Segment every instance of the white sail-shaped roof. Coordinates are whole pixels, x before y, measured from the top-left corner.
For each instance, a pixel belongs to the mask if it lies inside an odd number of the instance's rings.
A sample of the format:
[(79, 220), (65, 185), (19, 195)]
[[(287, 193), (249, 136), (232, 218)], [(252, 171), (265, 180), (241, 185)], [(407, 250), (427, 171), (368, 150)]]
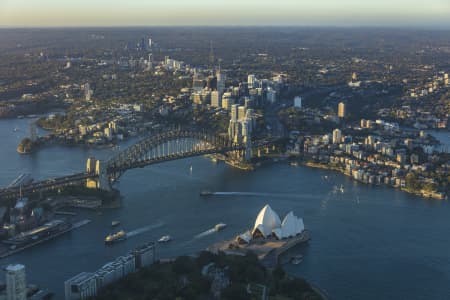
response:
[(252, 239), (252, 233), (251, 235), (250, 231), (246, 231), (246, 232), (237, 236), (236, 240), (240, 243), (245, 243), (249, 244)]
[(292, 213), (294, 212), (289, 212), (285, 217), (281, 225), (281, 228), (278, 228), (273, 230), (273, 234), (279, 239), (287, 238), (289, 237), (293, 237), (303, 232), (304, 228), (304, 224), (302, 219), (297, 217)]
[(270, 235), (275, 228), (279, 228), (281, 226), (281, 222), (279, 217), (277, 213), (273, 211), (269, 205), (266, 205), (259, 213), (256, 219), (254, 227), (251, 235), (255, 235), (255, 233), (259, 233), (264, 237), (266, 237)]

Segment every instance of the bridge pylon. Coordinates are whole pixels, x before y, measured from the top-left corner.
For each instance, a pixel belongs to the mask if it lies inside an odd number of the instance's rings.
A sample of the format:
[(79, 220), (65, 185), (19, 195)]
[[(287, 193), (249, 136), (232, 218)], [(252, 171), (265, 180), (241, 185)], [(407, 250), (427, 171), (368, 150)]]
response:
[(86, 172), (90, 174), (95, 175), (96, 178), (88, 178), (86, 181), (86, 188), (101, 189), (107, 191), (111, 191), (111, 187), (106, 170), (105, 162), (100, 160), (96, 160), (93, 156), (87, 159), (86, 168)]

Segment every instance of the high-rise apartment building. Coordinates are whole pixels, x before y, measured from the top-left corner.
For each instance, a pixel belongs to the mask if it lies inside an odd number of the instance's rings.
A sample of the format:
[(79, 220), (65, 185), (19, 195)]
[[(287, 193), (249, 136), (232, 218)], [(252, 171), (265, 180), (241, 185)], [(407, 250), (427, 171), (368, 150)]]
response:
[(340, 129), (336, 129), (334, 130), (333, 131), (332, 140), (333, 144), (337, 144), (341, 142), (342, 140), (342, 133)]
[(346, 109), (345, 104), (344, 102), (340, 102), (338, 105), (338, 117), (341, 118), (345, 118), (346, 116)]
[(6, 300), (26, 300), (27, 296), (26, 277), (25, 266), (20, 264), (16, 264), (14, 265), (10, 265), (5, 268), (6, 274), (6, 283), (7, 295)]

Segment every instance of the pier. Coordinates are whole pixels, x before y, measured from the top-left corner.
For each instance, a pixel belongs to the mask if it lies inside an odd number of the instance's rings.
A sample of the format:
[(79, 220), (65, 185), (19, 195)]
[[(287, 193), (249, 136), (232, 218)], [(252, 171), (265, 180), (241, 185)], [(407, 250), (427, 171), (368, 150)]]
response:
[(0, 259), (2, 259), (20, 252), (37, 245), (55, 238), (61, 235), (88, 224), (92, 221), (90, 220), (86, 219), (73, 224), (65, 230), (60, 231), (49, 236), (38, 240), (34, 242), (25, 245), (21, 247), (17, 247), (16, 249), (10, 249), (3, 251), (0, 255)]

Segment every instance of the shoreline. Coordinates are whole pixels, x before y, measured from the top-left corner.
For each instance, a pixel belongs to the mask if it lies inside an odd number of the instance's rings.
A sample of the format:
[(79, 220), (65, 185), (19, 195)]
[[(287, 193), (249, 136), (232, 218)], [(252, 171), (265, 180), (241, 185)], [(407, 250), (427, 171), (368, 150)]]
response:
[(411, 194), (421, 197), (425, 199), (446, 200), (446, 196), (442, 197), (435, 193), (434, 192), (416, 191), (403, 187), (398, 187), (387, 184), (374, 184), (366, 183), (362, 181), (355, 179), (343, 170), (339, 168), (327, 165), (321, 163), (309, 162), (300, 162), (300, 164), (307, 167), (338, 172), (345, 176), (350, 178), (354, 181), (364, 184), (369, 185), (379, 186), (381, 185), (388, 186), (395, 189)]

